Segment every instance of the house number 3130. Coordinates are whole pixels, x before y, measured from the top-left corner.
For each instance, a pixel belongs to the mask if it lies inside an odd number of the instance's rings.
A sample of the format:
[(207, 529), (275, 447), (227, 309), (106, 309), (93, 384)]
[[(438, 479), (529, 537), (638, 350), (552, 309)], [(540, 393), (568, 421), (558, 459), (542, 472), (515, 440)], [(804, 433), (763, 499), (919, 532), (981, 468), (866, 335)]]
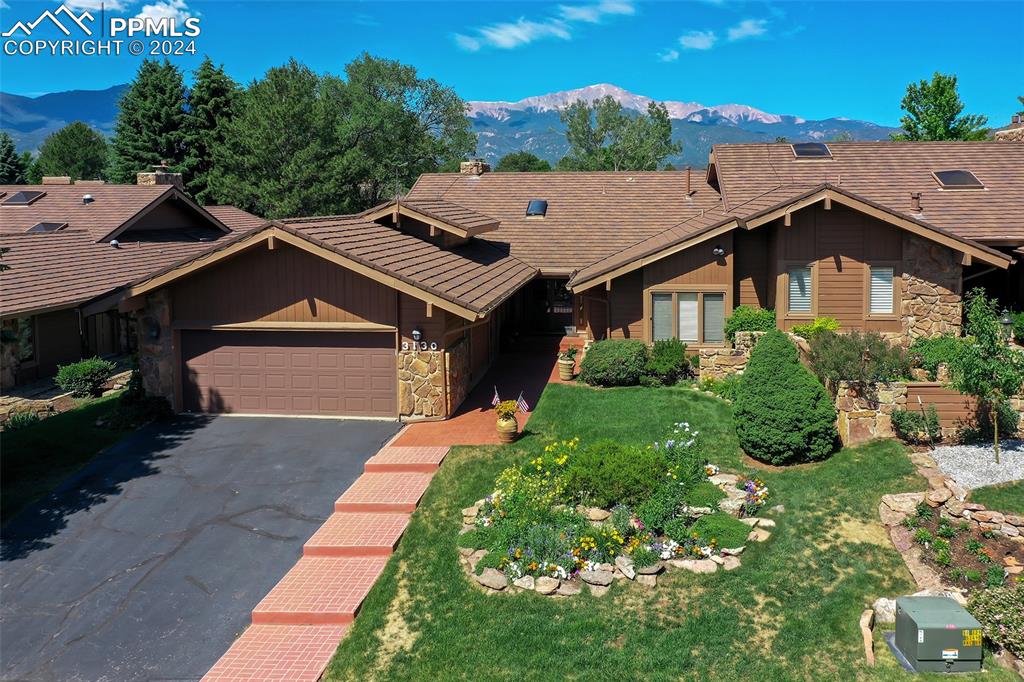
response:
[(437, 342), (427, 342), (423, 341), (419, 342), (413, 341), (414, 342), (402, 341), (402, 351), (412, 350), (425, 351), (430, 350), (435, 352), (438, 348)]

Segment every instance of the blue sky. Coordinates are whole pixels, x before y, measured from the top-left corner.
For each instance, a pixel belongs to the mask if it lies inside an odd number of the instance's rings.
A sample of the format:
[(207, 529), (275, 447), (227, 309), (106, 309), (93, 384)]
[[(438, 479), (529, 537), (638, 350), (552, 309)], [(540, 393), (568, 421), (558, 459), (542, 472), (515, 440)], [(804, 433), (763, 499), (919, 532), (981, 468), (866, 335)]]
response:
[[(968, 111), (988, 115), (993, 125), (1004, 125), (1015, 110), (1015, 95), (1024, 94), (1024, 2), (749, 2), (737, 0), (694, 0), (690, 2), (642, 2), (627, 0), (593, 0), (589, 2), (311, 2), (204, 0), (106, 0), (106, 8), (119, 15), (192, 15), (201, 19), (202, 34), (195, 41), (201, 56), (172, 58), (184, 69), (194, 68), (203, 53), (222, 63), (237, 80), (247, 82), (292, 56), (319, 71), (341, 72), (345, 63), (364, 51), (414, 65), (421, 73), (453, 86), (463, 98), (509, 100), (606, 81), (650, 97), (715, 104), (743, 103), (768, 111), (812, 118), (843, 116), (896, 125), (900, 116), (899, 101), (908, 82), (928, 77), (936, 70), (957, 74)], [(4, 56), (0, 56), (0, 90), (29, 95), (76, 88), (95, 89), (129, 81), (142, 57)], [(0, 25), (3, 30), (60, 3), (19, 0), (0, 0)], [(100, 0), (66, 0), (77, 8), (98, 6)]]

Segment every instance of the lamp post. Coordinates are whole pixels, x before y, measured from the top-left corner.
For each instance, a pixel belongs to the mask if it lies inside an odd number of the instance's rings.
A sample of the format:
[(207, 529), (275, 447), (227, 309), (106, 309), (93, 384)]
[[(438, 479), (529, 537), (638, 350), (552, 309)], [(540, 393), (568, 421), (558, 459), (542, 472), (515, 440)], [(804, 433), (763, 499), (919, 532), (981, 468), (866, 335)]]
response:
[(1009, 341), (1011, 337), (1013, 320), (1008, 309), (1004, 308), (1001, 316), (1000, 323), (1002, 326), (1003, 336), (1005, 340)]

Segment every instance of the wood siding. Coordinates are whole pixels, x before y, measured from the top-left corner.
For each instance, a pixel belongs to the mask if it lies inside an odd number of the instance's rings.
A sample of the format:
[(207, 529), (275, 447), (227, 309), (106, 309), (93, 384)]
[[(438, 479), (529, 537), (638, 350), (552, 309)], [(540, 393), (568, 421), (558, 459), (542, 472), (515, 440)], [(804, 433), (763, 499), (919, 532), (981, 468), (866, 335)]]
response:
[(743, 305), (761, 308), (768, 308), (772, 306), (770, 291), (773, 286), (771, 259), (769, 251), (769, 240), (772, 230), (762, 229), (751, 231), (737, 231), (734, 235), (734, 247), (735, 251), (734, 270), (735, 285), (733, 298), (734, 306)]
[(176, 321), (227, 323), (258, 322), (293, 323), (374, 323), (394, 326), (398, 323), (396, 292), (391, 288), (301, 250), (278, 243), (277, 249), (269, 250), (264, 243), (172, 285), (173, 305)]
[(644, 339), (644, 331), (643, 273), (638, 270), (612, 280), (612, 289), (608, 293), (610, 338), (619, 339), (629, 338), (636, 339)]
[(68, 364), (82, 359), (82, 339), (79, 326), (78, 310), (73, 309), (59, 311), (35, 316), (36, 358), (34, 376), (25, 378), (26, 382), (38, 378), (53, 376), (57, 371), (58, 365)]
[[(777, 232), (776, 286), (780, 327), (786, 329), (817, 317), (835, 317), (843, 330), (900, 331), (899, 307), (894, 304), (893, 313), (884, 315), (868, 314), (868, 278), (871, 264), (894, 266), (894, 289), (898, 300), (901, 280), (902, 234), (898, 229), (874, 218), (837, 204), (827, 211), (820, 203), (792, 215), (792, 225), (787, 227), (779, 220), (770, 228)], [(797, 314), (786, 311), (787, 267), (810, 265), (812, 272), (812, 309), (810, 313)]]
[(907, 409), (915, 410), (919, 409), (919, 399), (924, 406), (935, 405), (940, 421), (941, 427), (945, 429), (960, 428), (974, 423), (977, 406), (976, 400), (972, 397), (963, 395), (936, 382), (908, 383), (907, 400)]

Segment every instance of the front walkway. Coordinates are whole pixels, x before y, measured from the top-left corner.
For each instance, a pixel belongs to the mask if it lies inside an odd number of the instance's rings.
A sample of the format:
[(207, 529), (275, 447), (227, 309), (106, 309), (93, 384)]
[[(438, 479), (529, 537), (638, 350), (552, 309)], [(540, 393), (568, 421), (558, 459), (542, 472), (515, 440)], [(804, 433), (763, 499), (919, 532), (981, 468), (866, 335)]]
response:
[[(501, 399), (516, 399), (521, 392), (532, 412), (535, 407), (547, 383), (564, 383), (559, 379), (557, 365), (557, 352), (571, 344), (582, 348), (583, 340), (576, 338), (535, 337), (522, 340), (513, 351), (501, 355), (471, 392), (452, 418), (442, 421), (411, 423), (396, 440), (395, 446), (442, 446), (498, 444), (492, 401), (496, 388)], [(521, 431), (525, 426), (530, 415), (526, 413), (517, 415)]]

